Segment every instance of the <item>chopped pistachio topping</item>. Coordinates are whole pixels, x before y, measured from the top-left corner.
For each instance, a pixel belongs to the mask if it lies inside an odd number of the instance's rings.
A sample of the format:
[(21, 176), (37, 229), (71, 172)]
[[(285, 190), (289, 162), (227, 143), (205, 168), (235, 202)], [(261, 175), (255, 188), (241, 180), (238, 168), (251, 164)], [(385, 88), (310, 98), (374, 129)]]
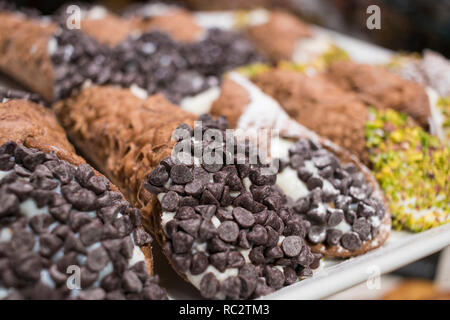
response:
[(367, 123), (366, 128), (367, 145), (371, 152), (370, 159), (376, 177), (386, 195), (393, 217), (393, 226), (397, 229), (405, 228), (414, 232), (418, 232), (450, 222), (450, 147), (440, 142), (438, 138), (428, 133), (418, 126), (412, 124), (405, 115), (396, 112), (392, 110), (379, 111), (372, 109), (371, 114), (373, 119)]
[(450, 144), (450, 97), (443, 97), (437, 102), (437, 107), (443, 118), (443, 122), (442, 125), (445, 137), (445, 141), (449, 144)]

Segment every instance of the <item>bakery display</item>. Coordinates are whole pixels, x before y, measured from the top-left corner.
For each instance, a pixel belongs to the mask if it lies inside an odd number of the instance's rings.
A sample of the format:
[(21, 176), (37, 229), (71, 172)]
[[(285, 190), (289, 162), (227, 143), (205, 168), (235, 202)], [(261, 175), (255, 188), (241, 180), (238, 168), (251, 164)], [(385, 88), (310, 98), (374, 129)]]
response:
[[(205, 299), (254, 299), (266, 296), (281, 297), (302, 287), (315, 298), (318, 290), (325, 296), (368, 278), (357, 266), (372, 263), (386, 272), (399, 265), (398, 259), (419, 259), (424, 247), (429, 253), (445, 243), (445, 225), (450, 221), (450, 151), (448, 143), (450, 104), (446, 74), (449, 62), (437, 54), (426, 50), (422, 56), (401, 54), (383, 65), (360, 64), (348, 39), (303, 21), (283, 8), (269, 8), (274, 1), (229, 2), (224, 9), (203, 1), (189, 1), (190, 6), (200, 6), (207, 11), (191, 11), (178, 5), (151, 1), (113, 12), (103, 6), (78, 4), (81, 28), (72, 29), (67, 5), (48, 16), (0, 2), (0, 71), (31, 92), (0, 87), (0, 299), (178, 299), (171, 290), (192, 286)], [(424, 244), (407, 258), (395, 252), (410, 245), (398, 238), (420, 240)], [(159, 284), (159, 277), (153, 274), (154, 263), (162, 262), (156, 269), (170, 295)], [(371, 46), (361, 49), (364, 60), (371, 60)], [(153, 262), (151, 238), (158, 241)]]
[[(0, 105), (0, 204), (0, 258), (1, 264), (0, 299), (167, 299), (165, 291), (158, 286), (158, 278), (153, 276), (153, 259), (150, 244), (151, 238), (140, 226), (140, 211), (133, 208), (107, 179), (84, 162), (74, 151), (52, 113), (41, 106), (23, 99), (24, 95), (15, 96), (10, 92)], [(70, 276), (76, 269), (80, 278), (72, 280), (76, 290), (69, 290)]]

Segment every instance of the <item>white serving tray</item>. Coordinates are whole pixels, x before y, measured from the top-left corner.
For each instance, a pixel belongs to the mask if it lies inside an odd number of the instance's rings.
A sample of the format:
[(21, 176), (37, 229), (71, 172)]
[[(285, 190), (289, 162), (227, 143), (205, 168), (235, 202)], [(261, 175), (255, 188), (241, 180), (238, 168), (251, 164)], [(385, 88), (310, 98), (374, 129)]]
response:
[[(279, 299), (284, 300), (307, 299), (321, 299), (361, 283), (367, 282), (369, 289), (381, 290), (379, 276), (399, 268), (438, 251), (450, 245), (450, 224), (419, 233), (414, 234), (407, 232), (392, 231), (390, 237), (383, 246), (362, 256), (344, 260), (326, 259), (320, 269), (316, 271), (313, 277), (299, 282), (279, 290), (260, 299)], [(331, 31), (317, 27), (317, 31), (331, 36), (336, 44), (347, 51), (354, 61), (366, 63), (380, 64), (389, 62), (393, 52), (371, 44)], [(155, 273), (160, 276), (161, 284), (166, 288), (171, 299), (201, 299), (200, 295), (195, 288), (183, 280), (174, 272), (156, 244), (154, 248)], [(13, 83), (0, 77), (0, 86), (7, 87), (18, 87)]]

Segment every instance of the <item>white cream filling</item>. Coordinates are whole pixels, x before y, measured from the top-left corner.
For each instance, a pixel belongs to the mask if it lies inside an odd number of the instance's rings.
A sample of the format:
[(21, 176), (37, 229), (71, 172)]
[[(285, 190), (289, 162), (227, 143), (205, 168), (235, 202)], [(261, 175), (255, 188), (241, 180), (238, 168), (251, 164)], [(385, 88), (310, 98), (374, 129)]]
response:
[(140, 87), (136, 84), (132, 84), (130, 87), (130, 91), (137, 97), (142, 100), (144, 100), (146, 99), (148, 95), (146, 90)]
[(212, 87), (194, 96), (185, 97), (180, 104), (181, 108), (192, 113), (196, 115), (200, 115), (209, 112), (211, 108), (214, 101), (219, 97), (220, 93), (220, 87)]
[(426, 91), (430, 107), (430, 116), (429, 120), (430, 128), (431, 133), (437, 136), (444, 143), (446, 143), (446, 134), (444, 131), (443, 124), (445, 120), (444, 116), (437, 105), (440, 98), (436, 90), (435, 90), (430, 87), (426, 87)]

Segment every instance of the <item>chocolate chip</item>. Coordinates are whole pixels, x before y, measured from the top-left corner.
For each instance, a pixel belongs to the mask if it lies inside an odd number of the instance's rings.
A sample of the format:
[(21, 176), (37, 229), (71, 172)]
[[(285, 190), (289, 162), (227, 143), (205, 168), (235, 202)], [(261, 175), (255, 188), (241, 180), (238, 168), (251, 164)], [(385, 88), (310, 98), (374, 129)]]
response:
[(278, 242), (279, 237), (279, 233), (269, 226), (266, 226), (265, 228), (267, 232), (267, 241), (265, 244), (266, 246), (271, 247), (276, 246)]
[(322, 188), (323, 184), (323, 182), (321, 178), (314, 176), (310, 176), (312, 177), (308, 178), (307, 183), (306, 182), (308, 190), (312, 190), (316, 188)]
[(322, 225), (325, 224), (326, 217), (326, 213), (324, 208), (322, 207), (318, 207), (320, 208), (315, 208), (308, 211), (306, 217), (307, 215), (308, 220), (309, 220), (314, 223)]
[(66, 184), (70, 182), (73, 178), (74, 174), (74, 168), (68, 164), (64, 162), (60, 162), (60, 164), (52, 169), (51, 171), (53, 172), (54, 176), (60, 180), (62, 184)]
[(87, 256), (86, 264), (90, 270), (97, 272), (101, 271), (107, 264), (109, 262), (109, 258), (107, 252), (101, 247), (99, 247), (89, 252)]
[(275, 289), (278, 289), (282, 287), (285, 281), (285, 280), (283, 272), (276, 268), (268, 266), (264, 266), (264, 271), (263, 273), (269, 286)]
[(48, 214), (40, 214), (32, 217), (29, 221), (30, 226), (35, 233), (39, 234), (47, 231), (48, 227), (54, 222), (54, 219)]
[(245, 208), (245, 209), (253, 212), (254, 210), (254, 201), (250, 192), (244, 192), (239, 195), (239, 196), (235, 198), (233, 202), (233, 206), (237, 207), (241, 207)]
[(69, 221), (70, 225), (73, 229), (77, 231), (83, 226), (89, 223), (93, 220), (92, 219), (87, 212), (75, 211), (71, 211), (70, 215), (69, 216)]
[(342, 231), (335, 229), (328, 229), (327, 232), (326, 241), (328, 245), (333, 246), (337, 245), (343, 233)]
[(170, 171), (170, 176), (174, 183), (181, 184), (185, 184), (190, 182), (194, 179), (192, 173), (188, 167), (184, 165), (179, 165), (177, 164), (172, 167)]
[(192, 207), (186, 206), (181, 206), (177, 211), (175, 218), (182, 220), (191, 219), (196, 218), (197, 216), (194, 209)]
[(193, 181), (185, 185), (185, 191), (188, 195), (195, 196), (199, 196), (204, 190), (204, 184), (202, 181), (194, 179)]
[(134, 239), (137, 246), (143, 246), (152, 242), (152, 237), (144, 230), (140, 228), (137, 228), (134, 232)]
[(351, 195), (354, 199), (362, 201), (363, 200), (366, 198), (366, 194), (364, 192), (361, 188), (355, 187), (351, 186), (349, 190), (350, 197)]
[(32, 171), (34, 171), (36, 167), (40, 164), (42, 164), (46, 159), (46, 154), (40, 151), (36, 151), (26, 155), (22, 160), (23, 161), (23, 165), (28, 169)]
[(181, 272), (186, 272), (189, 270), (191, 262), (191, 258), (192, 259), (190, 254), (185, 253), (183, 254), (176, 254), (172, 255), (172, 260), (177, 270), (178, 270)]
[(182, 220), (178, 222), (179, 227), (189, 234), (193, 236), (193, 237), (197, 237), (198, 232), (202, 221), (203, 220), (198, 217), (191, 219)]
[(257, 224), (259, 224), (264, 225), (266, 222), (269, 214), (267, 210), (268, 209), (266, 209), (254, 214), (255, 222)]
[(326, 238), (326, 230), (324, 227), (315, 225), (310, 228), (308, 232), (308, 239), (311, 243), (316, 244), (323, 242)]
[(101, 194), (109, 189), (109, 182), (105, 177), (101, 176), (94, 176), (89, 179), (88, 184), (89, 189), (93, 191), (98, 195)]
[(142, 287), (142, 283), (134, 272), (130, 270), (126, 270), (128, 271), (125, 271), (122, 277), (123, 285), (125, 290), (129, 292), (136, 293), (141, 291), (143, 286)]
[(232, 299), (238, 299), (240, 295), (241, 289), (241, 281), (239, 277), (234, 276), (230, 276), (222, 282), (220, 286), (220, 290), (224, 293), (227, 298)]
[(197, 212), (205, 219), (210, 219), (215, 215), (217, 208), (216, 206), (212, 205), (199, 205), (194, 208), (196, 212)]
[(269, 247), (265, 249), (264, 254), (267, 259), (271, 260), (278, 259), (283, 257), (283, 252), (280, 247), (276, 246), (272, 246), (274, 247)]
[(192, 256), (191, 267), (190, 265), (190, 270), (193, 275), (198, 275), (202, 273), (207, 269), (208, 265), (208, 260), (207, 256), (203, 253), (201, 252), (197, 252)]
[(295, 154), (290, 157), (290, 166), (295, 169), (303, 166), (304, 164), (304, 160), (302, 156), (298, 154)]
[(218, 238), (219, 237), (213, 237), (208, 243), (208, 250), (213, 253), (216, 252), (222, 252), (228, 250), (228, 247), (226, 243)]
[(228, 267), (233, 268), (240, 268), (244, 266), (245, 264), (245, 259), (240, 252), (236, 251), (232, 251), (228, 253), (227, 258), (227, 263)]
[(351, 203), (352, 201), (351, 197), (343, 195), (338, 195), (335, 200), (334, 203), (336, 208), (346, 211)]
[(231, 221), (224, 221), (226, 222), (222, 222), (218, 228), (218, 234), (221, 239), (226, 242), (233, 242), (237, 240), (239, 233), (239, 228), (237, 224), (235, 222)]
[(256, 265), (260, 265), (265, 264), (264, 249), (264, 247), (263, 246), (259, 246), (257, 247), (253, 247), (249, 253), (249, 258), (252, 263)]
[(303, 239), (298, 236), (288, 236), (283, 240), (282, 244), (282, 248), (287, 257), (293, 257), (297, 256), (300, 252), (304, 244)]
[(358, 216), (366, 218), (377, 215), (376, 214), (376, 210), (372, 207), (361, 202), (359, 204), (358, 202), (357, 212)]
[(174, 234), (178, 231), (178, 221), (174, 219), (167, 222), (165, 226), (166, 235), (168, 238), (172, 238)]
[(88, 211), (92, 210), (96, 208), (96, 203), (97, 197), (94, 192), (87, 189), (82, 188), (77, 184), (73, 182), (68, 184), (61, 187), (61, 191), (65, 199), (75, 207), (76, 209), (84, 211)]
[(287, 266), (283, 268), (283, 270), (285, 281), (284, 285), (289, 285), (295, 283), (298, 279), (297, 275), (295, 271), (292, 267)]
[(40, 248), (39, 251), (40, 254), (46, 257), (51, 257), (58, 249), (62, 247), (63, 243), (60, 238), (59, 238), (55, 235), (47, 233), (46, 234), (42, 234), (39, 239)]
[(300, 214), (306, 213), (310, 207), (310, 201), (309, 197), (305, 196), (307, 197), (300, 198), (297, 200), (296, 201), (293, 207), (294, 211)]
[(333, 227), (336, 226), (344, 220), (344, 214), (343, 210), (339, 209), (335, 209), (329, 208), (327, 210), (327, 223), (329, 227)]
[(177, 210), (178, 209), (179, 201), (179, 197), (177, 193), (173, 191), (170, 191), (164, 195), (161, 201), (161, 206), (164, 211), (173, 212)]
[(248, 228), (254, 225), (255, 221), (255, 219), (250, 211), (240, 207), (238, 207), (233, 209), (232, 213), (236, 221), (240, 226), (244, 228)]
[(305, 182), (308, 181), (309, 178), (313, 176), (313, 171), (305, 167), (300, 167), (297, 171), (297, 175), (301, 180)]
[(255, 225), (250, 232), (247, 233), (247, 239), (249, 240), (256, 245), (265, 245), (268, 240), (268, 236), (267, 231), (263, 226), (259, 225)]
[(179, 231), (173, 235), (172, 240), (173, 248), (175, 253), (185, 253), (189, 251), (191, 249), (194, 239), (192, 236), (186, 233)]
[(77, 167), (75, 173), (75, 177), (79, 184), (84, 187), (88, 187), (89, 185), (89, 180), (94, 176), (94, 172), (92, 168), (89, 165), (85, 164), (81, 164), (81, 165)]
[(217, 233), (216, 229), (212, 222), (210, 220), (204, 219), (200, 225), (198, 233), (199, 239), (199, 240), (204, 241), (208, 240), (214, 237)]
[(371, 226), (370, 224), (365, 218), (361, 217), (357, 219), (354, 222), (352, 227), (355, 232), (358, 233), (362, 241), (363, 240), (367, 240), (369, 237), (371, 230)]
[(227, 257), (228, 253), (226, 252), (219, 252), (211, 255), (210, 254), (209, 260), (212, 265), (218, 270), (221, 272), (224, 272), (227, 267)]
[(346, 212), (345, 213), (345, 217), (346, 221), (350, 224), (353, 224), (356, 219), (357, 216), (355, 212), (351, 210), (350, 210)]
[(102, 224), (97, 220), (94, 221), (81, 227), (80, 234), (80, 239), (85, 246), (88, 246), (100, 241), (102, 238)]
[(2, 204), (0, 207), (0, 217), (15, 213), (19, 208), (19, 200), (16, 195), (13, 194), (0, 191), (0, 203)]
[(238, 246), (245, 249), (250, 249), (251, 246), (250, 245), (247, 238), (247, 234), (245, 230), (240, 230), (238, 240)]
[(13, 193), (17, 195), (20, 199), (25, 199), (30, 194), (33, 189), (33, 187), (29, 182), (21, 180), (18, 180), (8, 185), (8, 190)]
[(204, 276), (203, 277), (200, 283), (200, 291), (201, 295), (205, 298), (210, 299), (214, 298), (218, 290), (220, 285), (218, 281), (213, 273), (209, 272)]
[(219, 206), (219, 202), (218, 201), (214, 196), (209, 190), (205, 190), (202, 194), (200, 202), (202, 203), (200, 204), (206, 204)]
[(362, 244), (361, 240), (356, 232), (348, 232), (343, 235), (342, 236), (340, 240), (341, 243), (344, 248), (349, 250), (352, 251), (358, 250), (361, 246)]

